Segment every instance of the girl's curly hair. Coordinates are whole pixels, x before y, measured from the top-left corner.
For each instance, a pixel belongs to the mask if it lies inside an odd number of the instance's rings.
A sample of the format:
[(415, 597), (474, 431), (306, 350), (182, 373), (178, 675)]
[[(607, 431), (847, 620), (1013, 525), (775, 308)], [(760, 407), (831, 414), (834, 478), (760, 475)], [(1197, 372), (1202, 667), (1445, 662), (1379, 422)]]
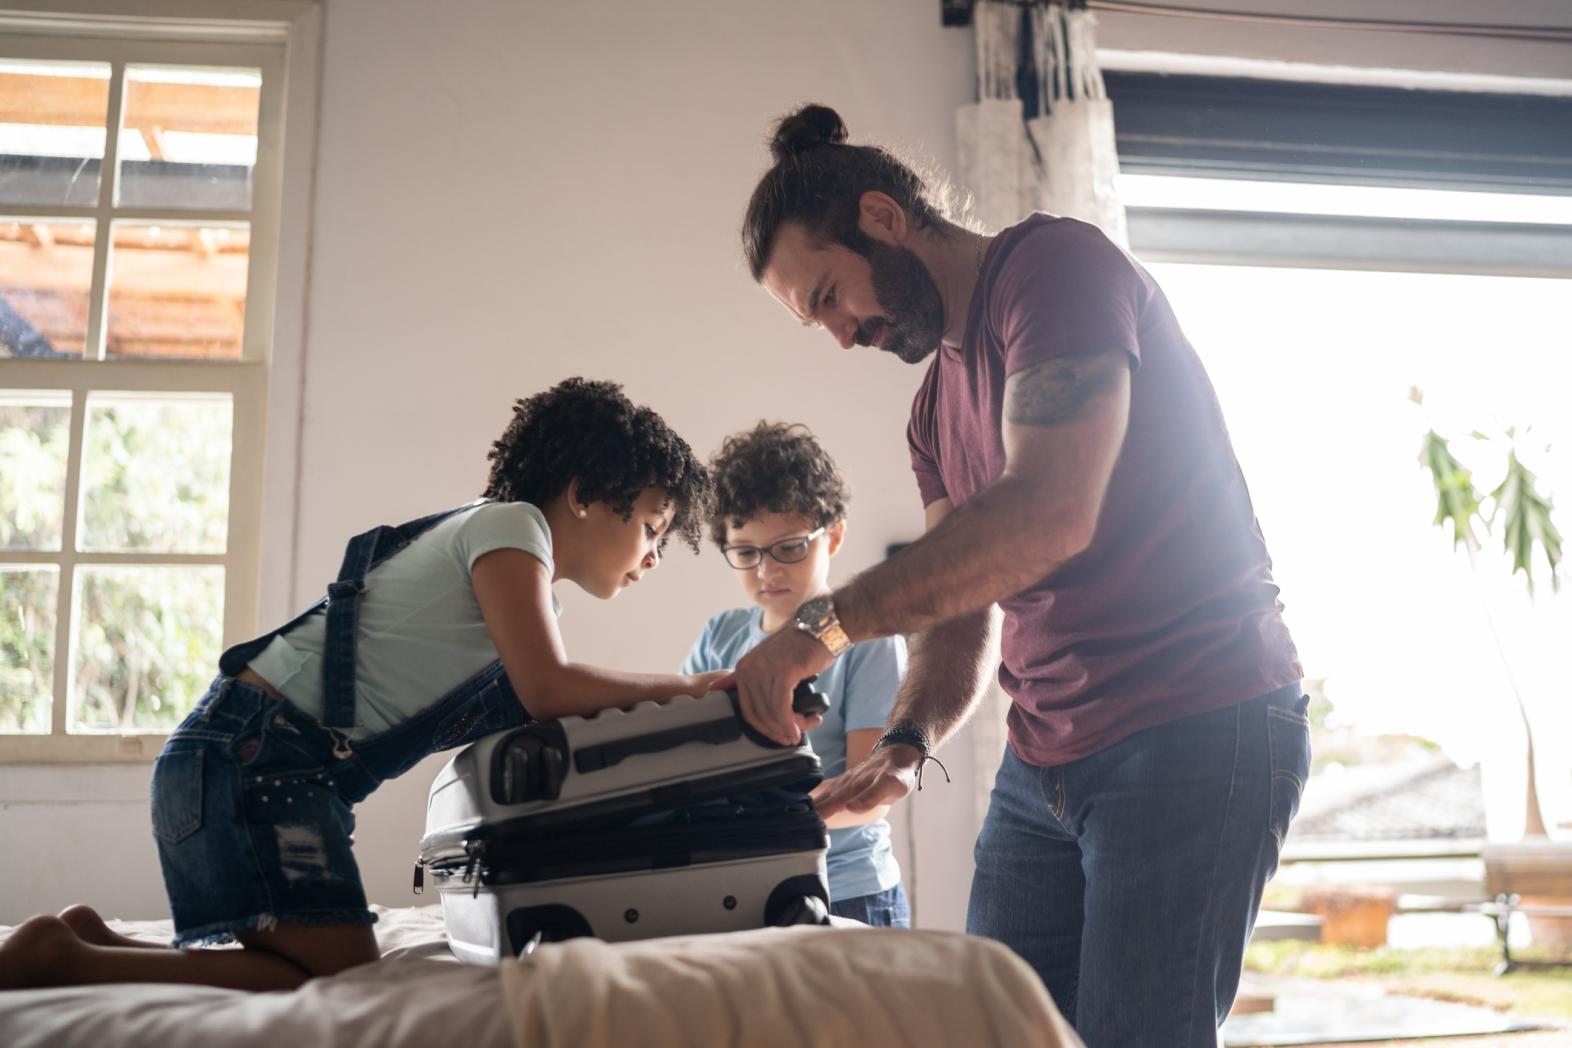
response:
[(694, 552), (698, 550), (702, 529), (713, 505), (713, 486), (708, 472), (689, 447), (652, 409), (631, 403), (616, 383), (573, 377), (541, 393), (515, 402), (512, 419), (488, 455), (491, 465), (484, 497), (500, 501), (524, 501), (542, 507), (567, 491), (570, 482), (577, 478), (579, 497), (587, 502), (603, 502), (629, 520), (638, 499), (651, 486), (665, 489), (675, 512), (666, 536), (679, 535)]
[(805, 426), (760, 421), (753, 430), (728, 437), (709, 463), (716, 489), (715, 506), (710, 518), (712, 538), (718, 546), (725, 547), (727, 526), (740, 527), (761, 511), (804, 517), (817, 527), (828, 526), (845, 518), (850, 491), (834, 462)]

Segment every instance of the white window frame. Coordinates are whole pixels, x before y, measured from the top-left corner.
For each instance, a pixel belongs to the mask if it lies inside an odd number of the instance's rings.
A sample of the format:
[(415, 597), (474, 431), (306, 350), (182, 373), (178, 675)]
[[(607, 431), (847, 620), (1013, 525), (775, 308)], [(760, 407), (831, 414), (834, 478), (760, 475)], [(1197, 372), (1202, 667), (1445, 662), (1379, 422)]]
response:
[(1178, 208), (1132, 207), (1126, 209), (1132, 252), (1143, 261), (1230, 265), (1419, 272), (1528, 277), (1572, 278), (1572, 226), (1462, 220), (1420, 219)]
[[(113, 205), (119, 135), (107, 133), (96, 206), (0, 206), (0, 216), (33, 221), (91, 221), (95, 223), (93, 281), (84, 358), (65, 360), (0, 358), (0, 388), (70, 393), (72, 411), (60, 551), (0, 551), (0, 563), (15, 566), (59, 566), (50, 733), (0, 735), (0, 763), (95, 763), (151, 760), (161, 750), (167, 732), (69, 733), (67, 720), (75, 659), (72, 649), (76, 567), (101, 564), (222, 565), (225, 570), (222, 642), (225, 647), (254, 635), (259, 619), (259, 574), (264, 545), (291, 554), (287, 537), (263, 534), (263, 501), (271, 501), (273, 521), (292, 519), (295, 493), (293, 450), (298, 439), (300, 345), (305, 308), (303, 232), (283, 240), (281, 221), (286, 194), (296, 206), (309, 205), (310, 179), (293, 160), (286, 188), (284, 109), (286, 82), (292, 73), (300, 81), (290, 100), (314, 102), (316, 45), (321, 16), (314, 4), (284, 2), (264, 10), (282, 20), (259, 21), (257, 4), (246, 5), (249, 22), (200, 17), (206, 4), (165, 3), (174, 17), (114, 17), (108, 12), (70, 18), (22, 13), (1, 16), (0, 50), (9, 59), (108, 63), (111, 71), (107, 127), (119, 128), (127, 65), (166, 65), (257, 69), (262, 75), (251, 205), (247, 210), (144, 208)], [(87, 397), (96, 391), (228, 394), (233, 406), (227, 543), (222, 554), (89, 553), (75, 549)], [(229, 361), (91, 360), (103, 343), (112, 223), (138, 220), (179, 224), (244, 221), (251, 227), (241, 357)], [(289, 148), (309, 165), (315, 121), (314, 108), (289, 135)], [(293, 268), (285, 286), (279, 287), (281, 250)], [(285, 461), (265, 459), (264, 450), (285, 452)]]

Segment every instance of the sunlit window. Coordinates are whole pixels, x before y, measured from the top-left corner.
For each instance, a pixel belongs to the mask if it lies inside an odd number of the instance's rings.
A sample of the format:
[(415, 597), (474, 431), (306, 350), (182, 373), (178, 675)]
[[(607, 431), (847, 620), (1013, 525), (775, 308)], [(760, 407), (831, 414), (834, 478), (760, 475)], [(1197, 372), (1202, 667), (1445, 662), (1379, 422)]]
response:
[(271, 281), (254, 279), (276, 256), (279, 75), (281, 55), (277, 47), (133, 41), (52, 40), (8, 40), (0, 54), (0, 607), (0, 754), (53, 759), (144, 757), (201, 695), (224, 643), (254, 626), (256, 513)]
[[(1572, 593), (1553, 593), (1542, 561), (1534, 598), (1497, 543), (1486, 543), (1473, 563), (1434, 522), (1436, 489), (1418, 461), (1422, 438), (1431, 429), (1444, 436), (1485, 494), (1503, 478), (1509, 449), (1536, 475), (1540, 492), (1554, 500), (1564, 532), (1572, 518), (1572, 279), (1326, 268), (1199, 264), (1168, 261), (1149, 264), (1212, 377), (1268, 543), (1307, 676), (1331, 701), (1338, 719), (1371, 734), (1413, 735), (1434, 741), (1461, 764), (1491, 757), (1521, 764), (1521, 731), (1512, 697), (1514, 685), (1529, 709), (1543, 768), (1572, 767), (1572, 706), (1566, 700), (1572, 665)], [(1572, 223), (1569, 199), (1474, 193), (1126, 176), (1124, 200), (1139, 206), (1546, 224)], [(1572, 788), (1554, 782), (1541, 793), (1548, 822), (1572, 819)]]

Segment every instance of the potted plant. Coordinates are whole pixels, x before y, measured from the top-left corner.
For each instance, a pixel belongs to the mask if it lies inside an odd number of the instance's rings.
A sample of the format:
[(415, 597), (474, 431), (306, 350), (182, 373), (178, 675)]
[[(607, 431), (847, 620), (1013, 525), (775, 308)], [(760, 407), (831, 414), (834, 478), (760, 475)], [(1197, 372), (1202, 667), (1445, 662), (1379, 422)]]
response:
[[(1420, 461), (1434, 484), (1437, 501), (1434, 525), (1451, 529), (1454, 547), (1464, 549), (1477, 579), (1483, 540), (1496, 539), (1512, 562), (1512, 574), (1522, 573), (1532, 598), (1538, 573), (1546, 572), (1553, 592), (1559, 590), (1562, 540), (1553, 520), (1554, 503), (1538, 489), (1537, 477), (1518, 457), (1515, 429), (1504, 430), (1506, 449), (1502, 481), (1483, 497), (1475, 487), (1472, 473), (1451, 451), (1448, 441), (1431, 427), (1423, 438)], [(1487, 891), (1492, 895), (1516, 895), (1528, 915), (1536, 943), (1554, 947), (1572, 948), (1572, 918), (1532, 915), (1533, 908), (1572, 906), (1572, 843), (1549, 839), (1539, 800), (1532, 725), (1505, 645), (1482, 588), (1480, 598), (1485, 620), (1524, 728), (1526, 773), (1524, 836), (1518, 843), (1488, 845), (1484, 851)], [(1415, 404), (1423, 404), (1422, 392), (1415, 387), (1410, 395)], [(1470, 435), (1481, 442), (1493, 439), (1477, 430)]]

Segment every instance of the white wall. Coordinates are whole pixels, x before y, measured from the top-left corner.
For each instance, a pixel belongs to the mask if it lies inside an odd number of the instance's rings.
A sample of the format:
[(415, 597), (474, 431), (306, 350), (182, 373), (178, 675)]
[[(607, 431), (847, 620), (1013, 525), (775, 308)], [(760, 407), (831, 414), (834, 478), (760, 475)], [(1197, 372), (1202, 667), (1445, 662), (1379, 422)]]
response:
[[(952, 111), (973, 98), (971, 31), (940, 29), (936, 4), (914, 0), (686, 0), (682, 3), (369, 0), (327, 0), (314, 204), (299, 196), (285, 226), (310, 233), (304, 359), (281, 361), (276, 403), (302, 395), (300, 432), (289, 430), (290, 411), (276, 412), (269, 469), (289, 464), (299, 437), (298, 546), (288, 552), (297, 521), (275, 496), (266, 524), (263, 605), (271, 616), (313, 599), (335, 568), (347, 534), (471, 498), (484, 479), (485, 449), (507, 420), (510, 401), (573, 374), (619, 379), (703, 451), (762, 416), (807, 422), (836, 456), (854, 484), (851, 537), (837, 567), (845, 575), (878, 561), (886, 543), (915, 536), (921, 519), (901, 434), (918, 371), (868, 351), (839, 353), (822, 334), (803, 332), (751, 282), (739, 258), (736, 229), (747, 194), (766, 165), (765, 124), (801, 100), (833, 103), (853, 130), (953, 167)], [(88, 898), (125, 917), (165, 912), (145, 811), (148, 769), (0, 767), (0, 840), (7, 842), (0, 922)], [(1572, 48), (1220, 25), (1105, 14), (1103, 42), (1108, 47), (1540, 76), (1567, 75)], [(712, 550), (698, 559), (677, 552), (642, 586), (605, 605), (564, 586), (564, 633), (574, 657), (632, 669), (674, 667), (705, 616), (738, 596)], [(965, 739), (945, 751), (956, 787), (933, 775), (916, 803), (915, 885), (922, 924), (960, 926), (979, 806), (968, 790), (978, 759)], [(357, 852), (374, 901), (403, 904), (435, 758), (376, 794), (361, 810)], [(1317, 12), (1467, 18), (1483, 10), (1461, 0), (1340, 0)], [(1518, 0), (1489, 7), (1491, 21), (1572, 22), (1557, 0)], [(1262, 9), (1304, 6), (1256, 0)]]

